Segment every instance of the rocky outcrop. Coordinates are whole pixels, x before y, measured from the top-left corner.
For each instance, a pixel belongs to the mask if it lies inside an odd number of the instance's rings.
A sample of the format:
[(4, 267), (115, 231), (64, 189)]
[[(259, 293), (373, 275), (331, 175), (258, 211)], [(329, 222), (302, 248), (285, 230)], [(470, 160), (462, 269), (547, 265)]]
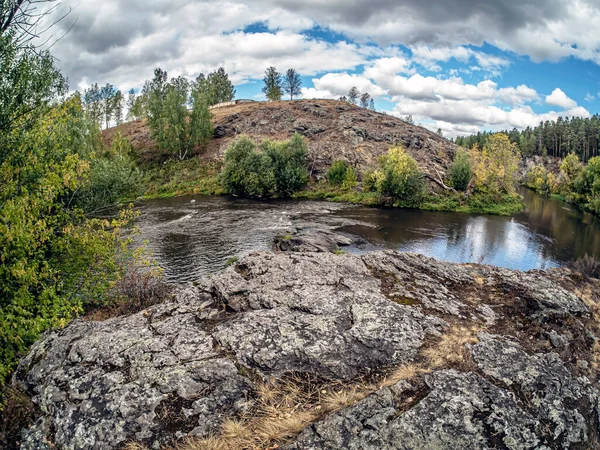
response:
[[(242, 103), (213, 110), (214, 138), (200, 153), (202, 158), (222, 159), (231, 140), (242, 134), (258, 141), (266, 139), (279, 140), (288, 138), (295, 133), (301, 133), (308, 141), (311, 174), (318, 177), (324, 174), (334, 160), (344, 159), (360, 170), (377, 165), (377, 157), (394, 145), (402, 145), (419, 163), (426, 172), (437, 178), (436, 171), (444, 174), (458, 147), (446, 139), (422, 127), (408, 123), (396, 117), (369, 110), (337, 100), (296, 100), (292, 101)], [(151, 140), (147, 125), (143, 120), (120, 125), (119, 132), (130, 140), (141, 160), (161, 161), (166, 156), (157, 150), (155, 142)], [(109, 146), (118, 132), (116, 127), (103, 131), (104, 142)]]
[[(198, 284), (179, 289), (172, 300), (138, 313), (101, 322), (77, 320), (64, 329), (45, 334), (21, 363), (15, 378), (30, 393), (43, 414), (38, 422), (23, 432), (22, 448), (113, 449), (135, 440), (155, 449), (188, 435), (218, 434), (223, 419), (252, 415), (260, 379), (281, 379), (291, 373), (311, 377), (312, 382), (370, 385), (364, 399), (352, 406), (325, 414), (290, 441), (276, 444), (291, 449), (593, 449), (599, 444), (597, 357), (593, 348), (599, 332), (594, 311), (595, 291), (585, 299), (575, 291), (567, 271), (523, 273), (489, 266), (445, 263), (414, 254), (383, 251), (358, 256), (309, 251), (330, 249), (321, 240), (338, 245), (340, 238), (326, 233), (319, 237), (291, 237), (289, 252), (253, 254)], [(419, 368), (412, 375), (386, 384), (388, 373), (406, 365)], [(444, 345), (458, 329), (468, 330), (473, 336)], [(454, 351), (466, 357), (449, 358)]]

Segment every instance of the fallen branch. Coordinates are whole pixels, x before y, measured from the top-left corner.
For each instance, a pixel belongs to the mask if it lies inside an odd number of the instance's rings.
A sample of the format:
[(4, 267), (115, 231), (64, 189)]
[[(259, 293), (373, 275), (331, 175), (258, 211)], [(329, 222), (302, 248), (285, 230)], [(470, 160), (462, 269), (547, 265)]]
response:
[(446, 185), (443, 181), (441, 176), (435, 167), (433, 169), (439, 178), (437, 179), (426, 173), (426, 177), (437, 184), (445, 190), (450, 191), (456, 193), (457, 191), (453, 188)]

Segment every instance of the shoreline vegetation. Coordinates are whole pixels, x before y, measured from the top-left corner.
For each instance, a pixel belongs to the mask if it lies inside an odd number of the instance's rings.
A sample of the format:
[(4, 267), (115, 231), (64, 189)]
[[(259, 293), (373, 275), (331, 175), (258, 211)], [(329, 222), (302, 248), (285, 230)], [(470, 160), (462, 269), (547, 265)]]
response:
[[(198, 155), (184, 160), (172, 159), (162, 164), (147, 164), (139, 181), (139, 190), (133, 195), (121, 199), (122, 203), (189, 195), (234, 195), (258, 199), (279, 198), (308, 199), (349, 203), (372, 207), (410, 208), (423, 210), (502, 215), (510, 215), (520, 212), (524, 207), (521, 197), (515, 191), (516, 180), (514, 173), (518, 165), (518, 153), (502, 135), (497, 138), (496, 146), (505, 147), (504, 153), (496, 151), (504, 160), (495, 162), (490, 150), (474, 148), (468, 152), (460, 150), (448, 172), (448, 178), (427, 185), (425, 175), (412, 157), (400, 147), (393, 147), (379, 159), (379, 166), (359, 173), (356, 168), (341, 160), (334, 161), (326, 175), (320, 179), (310, 178), (307, 171), (307, 144), (303, 137), (295, 135), (288, 141), (264, 141), (259, 144), (242, 135), (231, 143), (226, 153), (225, 161), (207, 160)], [(293, 167), (283, 163), (290, 159), (297, 161)], [(509, 175), (497, 176), (491, 170)], [(299, 155), (291, 157), (294, 153), (297, 147)]]

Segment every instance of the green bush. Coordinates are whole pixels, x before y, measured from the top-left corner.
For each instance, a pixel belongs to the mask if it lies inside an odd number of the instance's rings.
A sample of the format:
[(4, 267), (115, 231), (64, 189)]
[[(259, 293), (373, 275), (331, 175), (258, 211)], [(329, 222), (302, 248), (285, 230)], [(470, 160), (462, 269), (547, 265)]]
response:
[(407, 206), (417, 206), (421, 201), (425, 192), (425, 187), (424, 176), (418, 166), (416, 160), (406, 153), (402, 147), (398, 146), (390, 149), (387, 154), (382, 155), (379, 162), (380, 168), (375, 174), (376, 180), (376, 189), (382, 194), (392, 198)]
[(230, 145), (225, 154), (224, 165), (220, 175), (220, 180), (225, 190), (232, 194), (253, 197), (288, 197), (293, 193), (305, 187), (308, 181), (307, 158), (307, 147), (303, 138), (299, 135), (294, 135), (290, 140), (278, 142), (272, 141), (266, 141), (261, 144), (259, 151), (256, 146), (248, 137), (243, 136), (237, 139)]
[(462, 149), (459, 149), (455, 156), (452, 164), (449, 170), (450, 183), (456, 190), (465, 191), (467, 188), (471, 179), (472, 175), (471, 163), (467, 152)]
[(337, 160), (332, 163), (329, 169), (326, 176), (330, 184), (337, 187), (341, 187), (344, 181), (346, 176), (346, 172), (349, 166), (347, 162), (342, 160)]
[(343, 189), (350, 189), (356, 186), (358, 182), (358, 175), (356, 169), (345, 161), (341, 160), (335, 160), (333, 163), (327, 173), (326, 177), (330, 184), (335, 187), (340, 187)]
[(141, 174), (133, 159), (133, 149), (128, 140), (119, 133), (115, 138), (108, 154), (104, 157), (92, 157), (90, 164), (90, 169), (87, 179), (74, 195), (74, 204), (89, 215), (97, 215), (105, 213), (114, 208), (120, 199), (132, 197), (139, 190)]

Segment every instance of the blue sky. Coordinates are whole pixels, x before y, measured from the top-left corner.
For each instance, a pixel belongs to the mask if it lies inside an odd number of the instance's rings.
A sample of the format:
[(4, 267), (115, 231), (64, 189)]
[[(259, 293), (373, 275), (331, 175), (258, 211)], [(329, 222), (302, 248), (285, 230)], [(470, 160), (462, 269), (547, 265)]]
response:
[(86, 0), (66, 0), (63, 6), (77, 5), (74, 13), (61, 26), (68, 27), (77, 19), (69, 35), (52, 49), (75, 90), (93, 83), (113, 83), (122, 90), (138, 89), (159, 65), (172, 76), (183, 75), (193, 78), (200, 72), (206, 73), (223, 65), (236, 85), (239, 98), (260, 98), (264, 69), (273, 64), (281, 73), (293, 66), (303, 77), (303, 98), (338, 98), (353, 86), (374, 96), (377, 109), (399, 116), (413, 115), (414, 120), (432, 129), (442, 128), (446, 135), (453, 136), (489, 129), (521, 128), (561, 116), (588, 116), (598, 112), (600, 104), (600, 34), (593, 29), (600, 20), (600, 0), (498, 0), (494, 1), (450, 0), (442, 1), (398, 0), (226, 0), (221, 2), (188, 0), (108, 0), (101, 2)]

